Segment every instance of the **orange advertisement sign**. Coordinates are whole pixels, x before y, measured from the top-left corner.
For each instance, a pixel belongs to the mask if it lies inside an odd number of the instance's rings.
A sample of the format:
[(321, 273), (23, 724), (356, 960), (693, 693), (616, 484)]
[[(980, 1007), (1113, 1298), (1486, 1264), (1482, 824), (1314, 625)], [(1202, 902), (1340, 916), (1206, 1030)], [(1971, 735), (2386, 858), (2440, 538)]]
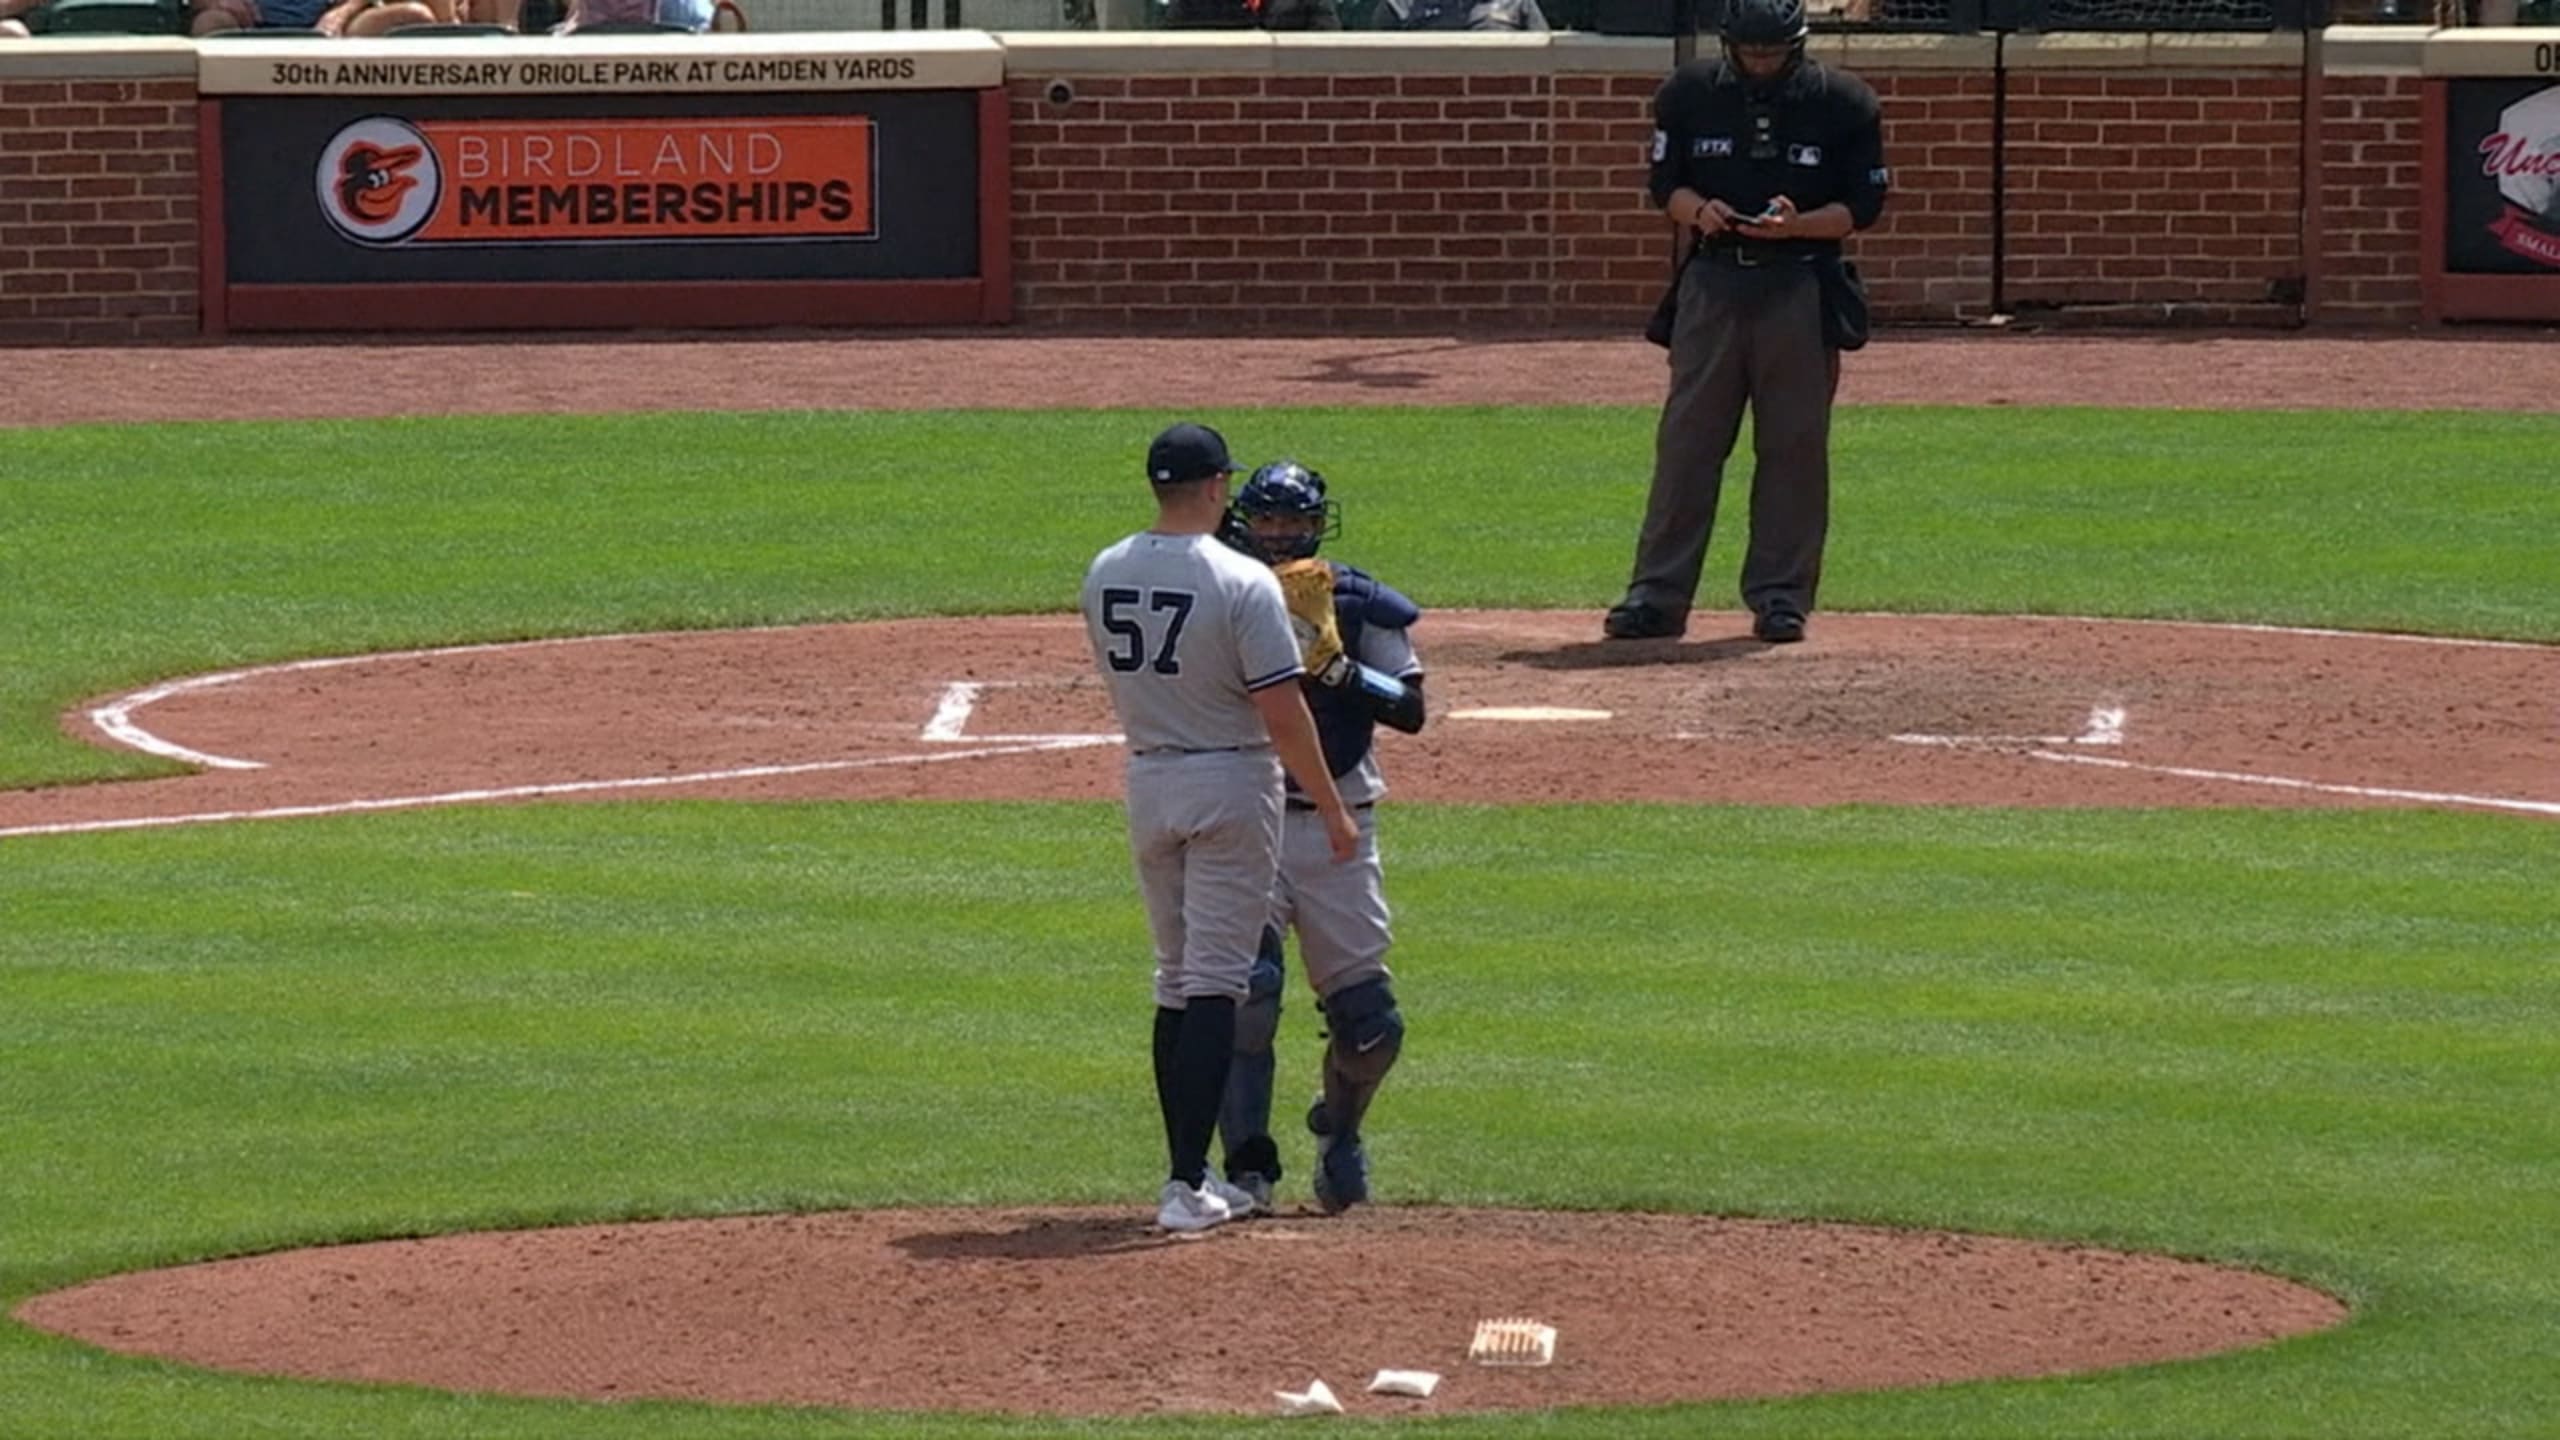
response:
[(867, 115), (755, 118), (491, 120), (364, 120), (341, 131), (320, 166), (323, 208), (343, 233), (368, 244), (487, 243), (865, 237), (875, 229), (875, 131)]

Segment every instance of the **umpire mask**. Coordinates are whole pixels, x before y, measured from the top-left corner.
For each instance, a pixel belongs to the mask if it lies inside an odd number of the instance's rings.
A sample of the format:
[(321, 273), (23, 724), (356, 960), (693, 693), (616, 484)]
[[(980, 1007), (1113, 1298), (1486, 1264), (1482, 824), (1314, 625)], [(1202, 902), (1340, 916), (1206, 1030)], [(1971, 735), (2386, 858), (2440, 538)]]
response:
[[(1804, 0), (1728, 0), (1720, 32), (1727, 63), (1753, 91), (1767, 92), (1783, 84), (1800, 66), (1809, 28)], [(1766, 63), (1775, 56), (1774, 68)]]

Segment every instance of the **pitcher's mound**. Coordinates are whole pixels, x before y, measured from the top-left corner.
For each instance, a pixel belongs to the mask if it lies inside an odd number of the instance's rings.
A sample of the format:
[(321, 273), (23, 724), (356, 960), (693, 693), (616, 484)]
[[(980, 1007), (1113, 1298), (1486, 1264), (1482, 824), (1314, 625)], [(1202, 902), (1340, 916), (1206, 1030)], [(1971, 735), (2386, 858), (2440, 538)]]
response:
[[(1395, 1208), (1243, 1221), (1194, 1239), (1165, 1238), (1135, 1204), (1117, 1209), (875, 1211), (567, 1228), (321, 1248), (109, 1278), (28, 1301), (18, 1318), (116, 1350), (267, 1374), (538, 1395), (1083, 1415), (1274, 1411), (1274, 1392), (1325, 1379), (1354, 1414), (1436, 1414), (1573, 1405), (1649, 1404), (2050, 1374), (2191, 1357), (2327, 1327), (2346, 1314), (2335, 1299), (2284, 1280), (2195, 1262), (1981, 1236), (1679, 1216)], [(1551, 1366), (1489, 1369), (1466, 1359), (1478, 1320), (1531, 1317), (1559, 1331)], [(1438, 1371), (1446, 1378), (1428, 1401), (1366, 1394), (1371, 1376), (1386, 1368)]]

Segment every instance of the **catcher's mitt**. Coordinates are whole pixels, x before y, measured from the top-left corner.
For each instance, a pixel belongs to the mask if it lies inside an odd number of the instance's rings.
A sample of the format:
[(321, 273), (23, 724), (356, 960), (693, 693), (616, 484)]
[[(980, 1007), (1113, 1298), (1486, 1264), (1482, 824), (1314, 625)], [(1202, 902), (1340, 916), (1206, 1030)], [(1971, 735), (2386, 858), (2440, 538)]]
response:
[(1306, 671), (1321, 684), (1337, 687), (1352, 677), (1355, 669), (1341, 642), (1334, 599), (1334, 571), (1329, 563), (1316, 558), (1290, 560), (1273, 568), (1281, 584)]

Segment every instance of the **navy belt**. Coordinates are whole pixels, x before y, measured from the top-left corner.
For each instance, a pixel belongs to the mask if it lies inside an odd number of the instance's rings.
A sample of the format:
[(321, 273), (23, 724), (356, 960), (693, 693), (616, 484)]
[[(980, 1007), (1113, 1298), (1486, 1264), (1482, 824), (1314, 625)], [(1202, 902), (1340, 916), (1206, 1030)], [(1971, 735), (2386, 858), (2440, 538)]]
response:
[[(1312, 802), (1291, 795), (1285, 800), (1288, 810), (1300, 812), (1314, 812), (1318, 808)], [(1365, 801), (1349, 805), (1347, 808), (1355, 812), (1365, 812), (1373, 807), (1375, 801)]]
[(1130, 752), (1134, 755), (1148, 757), (1163, 755), (1185, 755), (1239, 753), (1267, 750), (1270, 746), (1262, 744), (1203, 747), (1162, 746), (1134, 749)]

